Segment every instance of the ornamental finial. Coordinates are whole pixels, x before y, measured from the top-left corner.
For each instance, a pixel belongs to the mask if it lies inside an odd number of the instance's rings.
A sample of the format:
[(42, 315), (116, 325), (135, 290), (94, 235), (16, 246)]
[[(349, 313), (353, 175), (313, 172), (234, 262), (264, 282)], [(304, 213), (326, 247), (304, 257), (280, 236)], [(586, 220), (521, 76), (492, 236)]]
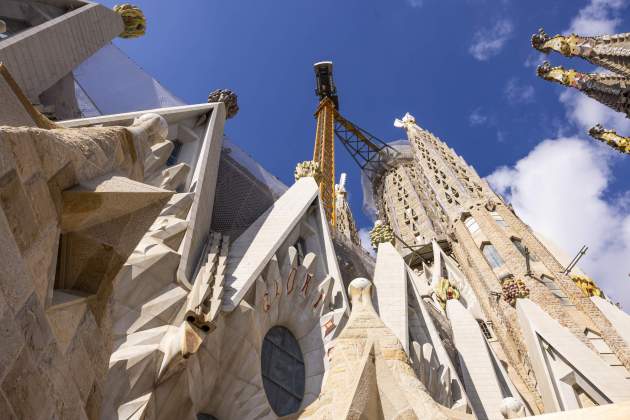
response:
[(208, 97), (208, 102), (211, 103), (221, 102), (224, 103), (226, 110), (226, 118), (228, 119), (233, 118), (237, 114), (239, 110), (238, 103), (238, 98), (236, 94), (232, 91), (228, 89), (218, 89), (211, 92)]
[(322, 174), (320, 166), (318, 162), (314, 161), (304, 161), (299, 163), (298, 163), (295, 169), (294, 174), (295, 181), (305, 177), (313, 177), (318, 185), (321, 182)]
[(503, 299), (513, 306), (516, 304), (516, 300), (521, 298), (525, 298), (529, 297), (530, 292), (523, 281), (523, 280), (511, 277), (502, 281), (502, 293)]
[(550, 38), (544, 30), (543, 28), (540, 28), (537, 33), (533, 34), (531, 38), (532, 47), (544, 53), (550, 52), (550, 47), (544, 47), (544, 45)]
[(606, 130), (601, 124), (597, 124), (589, 130), (589, 134), (594, 138), (600, 141), (604, 142), (616, 150), (622, 153), (630, 154), (630, 137), (624, 137), (618, 134), (613, 130)]
[(394, 124), (395, 127), (400, 128), (404, 128), (407, 130), (416, 125), (416, 121), (414, 116), (407, 112), (402, 119), (395, 119)]
[(447, 301), (452, 299), (457, 300), (460, 298), (461, 294), (457, 287), (451, 283), (448, 279), (444, 278), (440, 278), (435, 288), (434, 288), (438, 302), (439, 302), (443, 309), (445, 309)]
[(603, 297), (603, 293), (597, 286), (593, 280), (589, 277), (577, 274), (572, 274), (571, 278), (574, 282), (581, 290), (585, 296), (590, 297), (595, 296), (599, 297)]
[(122, 38), (136, 38), (142, 36), (146, 33), (146, 19), (141, 9), (134, 5), (130, 4), (123, 4), (121, 5), (115, 5), (113, 10), (121, 16), (124, 24), (124, 30), (119, 36)]
[(582, 89), (586, 83), (591, 79), (591, 76), (587, 74), (578, 72), (572, 69), (565, 69), (561, 66), (552, 67), (549, 62), (546, 61), (537, 67), (537, 75), (546, 80), (551, 81), (570, 87), (578, 89)]

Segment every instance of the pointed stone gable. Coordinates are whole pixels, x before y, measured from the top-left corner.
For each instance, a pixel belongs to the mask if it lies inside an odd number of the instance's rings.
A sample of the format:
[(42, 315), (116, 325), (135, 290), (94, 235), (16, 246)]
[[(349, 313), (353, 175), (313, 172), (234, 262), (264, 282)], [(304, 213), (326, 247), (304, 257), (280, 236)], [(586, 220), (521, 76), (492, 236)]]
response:
[(306, 212), (318, 195), (318, 186), (312, 178), (307, 177), (299, 180), (266, 212), (239, 237), (234, 242), (231, 247), (227, 270), (229, 274), (226, 279), (227, 288), (224, 302), (225, 310), (231, 310), (235, 308), (255, 281), (278, 248)]

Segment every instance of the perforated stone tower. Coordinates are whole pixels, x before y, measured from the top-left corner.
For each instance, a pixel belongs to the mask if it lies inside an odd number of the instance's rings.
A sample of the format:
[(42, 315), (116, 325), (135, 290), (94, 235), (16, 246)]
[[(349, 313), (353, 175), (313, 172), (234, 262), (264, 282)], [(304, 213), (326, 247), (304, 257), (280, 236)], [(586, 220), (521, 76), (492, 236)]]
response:
[[(454, 363), (459, 365), (461, 377), (475, 414), (481, 418), (483, 412), (491, 417), (493, 402), (499, 403), (500, 389), (512, 389), (511, 396), (520, 399), (531, 413), (562, 410), (596, 404), (611, 398), (609, 392), (629, 392), (630, 345), (622, 326), (615, 321), (620, 310), (606, 300), (597, 288), (580, 287), (579, 278), (565, 274), (563, 266), (535, 234), (466, 162), (436, 136), (417, 125), (413, 117), (408, 114), (395, 124), (406, 130), (410, 148), (400, 148), (400, 156), (391, 161), (373, 186), (380, 218), (391, 226), (396, 236), (395, 246), (427, 286), (432, 289), (433, 319), (441, 326), (445, 344), (453, 346)], [(495, 360), (484, 369), (478, 369), (487, 354)], [(477, 340), (473, 338), (471, 329), (481, 331)], [(494, 393), (490, 389), (494, 380), (497, 388)]]

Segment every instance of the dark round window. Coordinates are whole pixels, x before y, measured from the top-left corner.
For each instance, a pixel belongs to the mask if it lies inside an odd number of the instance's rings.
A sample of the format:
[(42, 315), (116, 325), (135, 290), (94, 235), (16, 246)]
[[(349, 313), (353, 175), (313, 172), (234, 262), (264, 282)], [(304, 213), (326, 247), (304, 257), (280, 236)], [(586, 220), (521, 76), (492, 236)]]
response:
[(289, 330), (280, 326), (275, 326), (269, 330), (263, 341), (261, 356), (262, 376), (265, 392), (268, 400), (276, 415), (283, 416), (296, 412), (299, 408), (304, 395), (305, 377), (305, 371), (303, 357), (297, 341)]

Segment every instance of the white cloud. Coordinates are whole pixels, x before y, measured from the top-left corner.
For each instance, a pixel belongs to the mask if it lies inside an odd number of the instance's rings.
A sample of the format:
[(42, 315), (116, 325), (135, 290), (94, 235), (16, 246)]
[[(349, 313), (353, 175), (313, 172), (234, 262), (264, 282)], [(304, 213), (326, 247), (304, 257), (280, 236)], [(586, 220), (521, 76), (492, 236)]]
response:
[(623, 196), (616, 201), (605, 195), (611, 178), (611, 166), (615, 156), (608, 149), (593, 142), (574, 137), (542, 141), (529, 154), (511, 167), (500, 167), (487, 177), (493, 188), (511, 202), (519, 216), (536, 231), (551, 239), (568, 255), (574, 255), (584, 243), (590, 248), (580, 262), (580, 267), (596, 280), (606, 293), (616, 300), (620, 300), (626, 309), (630, 308), (630, 282), (627, 277), (630, 271), (630, 217), (625, 208), (626, 204)]
[(377, 255), (376, 254), (371, 244), (369, 233), (370, 233), (371, 228), (364, 227), (366, 228), (363, 228), (359, 229), (358, 234), (362, 248), (371, 255), (375, 257)]
[(591, 0), (584, 8), (580, 9), (578, 13), (571, 22), (569, 29), (564, 33), (576, 33), (580, 35), (593, 35), (612, 34), (616, 32), (617, 27), (621, 21), (618, 15), (620, 10), (627, 6), (627, 0)]
[(498, 130), (497, 133), (497, 142), (501, 143), (505, 143), (506, 141), (506, 136), (504, 132), (500, 130)]
[(424, 5), (424, 0), (406, 0), (407, 4), (411, 6), (412, 7), (417, 8), (422, 7), (423, 3)]
[(533, 86), (528, 84), (521, 84), (518, 78), (512, 78), (508, 80), (504, 89), (504, 93), (509, 103), (514, 104), (524, 104), (533, 102), (534, 100), (535, 91)]
[(546, 56), (543, 54), (539, 52), (530, 52), (524, 63), (524, 66), (530, 68), (535, 68), (542, 64), (546, 60)]
[(499, 19), (492, 28), (485, 28), (478, 31), (473, 35), (473, 43), (469, 48), (469, 52), (476, 60), (484, 61), (499, 53), (513, 33), (513, 25), (510, 19)]
[(473, 110), (469, 116), (468, 118), (469, 120), (469, 124), (472, 126), (476, 126), (483, 125), (489, 121), (489, 120), (488, 116), (484, 114), (480, 108), (476, 108), (478, 109)]

